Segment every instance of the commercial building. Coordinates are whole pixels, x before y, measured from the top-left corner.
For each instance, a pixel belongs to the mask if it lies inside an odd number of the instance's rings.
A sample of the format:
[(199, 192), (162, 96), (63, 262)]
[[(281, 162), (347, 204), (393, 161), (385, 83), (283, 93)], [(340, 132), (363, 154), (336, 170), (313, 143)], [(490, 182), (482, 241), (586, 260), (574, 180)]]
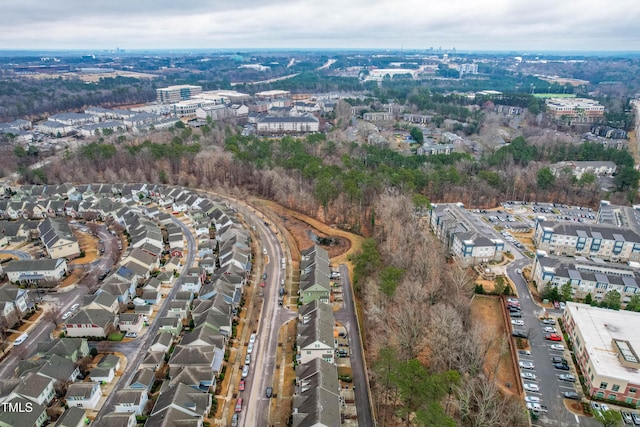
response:
[(604, 116), (604, 107), (598, 101), (582, 98), (548, 98), (546, 101), (546, 109), (549, 114), (556, 119), (568, 119), (570, 124), (577, 123), (590, 123), (596, 121)]
[(319, 131), (319, 120), (313, 116), (309, 115), (308, 116), (294, 117), (274, 117), (268, 116), (264, 118), (257, 123), (257, 131), (260, 133), (294, 133), (317, 132)]
[(590, 395), (597, 398), (639, 406), (640, 372), (640, 359), (638, 355), (640, 348), (640, 313), (625, 311), (617, 311), (594, 307), (584, 304), (568, 302), (563, 314), (563, 320), (566, 331), (573, 346), (576, 359), (584, 377)]
[(535, 227), (533, 239), (537, 249), (542, 250), (551, 255), (570, 256), (581, 256), (619, 262), (640, 261), (640, 235), (630, 229), (604, 225), (590, 225), (582, 223), (555, 222), (542, 220), (538, 220)]
[(170, 87), (156, 89), (157, 98), (157, 102), (162, 103), (173, 103), (189, 99), (194, 96), (202, 93), (202, 86), (186, 85), (175, 85)]

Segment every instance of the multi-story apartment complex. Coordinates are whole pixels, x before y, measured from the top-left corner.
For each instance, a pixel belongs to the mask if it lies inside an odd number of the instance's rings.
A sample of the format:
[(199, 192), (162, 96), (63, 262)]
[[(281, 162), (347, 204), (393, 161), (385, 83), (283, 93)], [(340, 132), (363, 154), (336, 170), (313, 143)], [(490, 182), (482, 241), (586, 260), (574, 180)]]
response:
[(584, 257), (568, 258), (563, 258), (551, 256), (539, 256), (535, 258), (532, 274), (533, 279), (541, 293), (547, 283), (558, 288), (567, 283), (572, 285), (572, 298), (583, 300), (589, 293), (594, 301), (600, 302), (608, 292), (614, 290), (620, 293), (622, 304), (627, 303), (633, 295), (640, 293), (640, 273), (636, 267), (617, 263), (608, 263), (601, 260), (590, 260)]
[(557, 119), (568, 118), (573, 123), (585, 122), (590, 123), (602, 118), (604, 114), (604, 107), (597, 101), (584, 98), (550, 98), (546, 100), (546, 108), (548, 113)]
[(604, 225), (590, 225), (582, 223), (568, 223), (537, 220), (533, 240), (537, 249), (542, 250), (551, 255), (593, 257), (609, 261), (621, 262), (640, 261), (640, 235), (630, 229)]
[(157, 102), (162, 103), (173, 103), (189, 99), (194, 96), (202, 93), (202, 86), (186, 85), (175, 85), (170, 87), (156, 89), (157, 97)]
[(585, 382), (591, 396), (616, 402), (623, 402), (636, 406), (640, 405), (640, 358), (637, 353), (640, 349), (640, 336), (637, 332), (640, 328), (640, 313), (625, 311), (617, 311), (594, 307), (584, 304), (568, 302), (563, 314), (563, 321), (566, 331), (573, 346), (576, 359), (584, 377)]
[(435, 235), (445, 244), (450, 254), (464, 267), (495, 261), (501, 261), (503, 256), (505, 241), (488, 237), (479, 232), (468, 220), (466, 211), (461, 206), (441, 204), (443, 205), (432, 205), (433, 208), (429, 211), (430, 219), (430, 226)]

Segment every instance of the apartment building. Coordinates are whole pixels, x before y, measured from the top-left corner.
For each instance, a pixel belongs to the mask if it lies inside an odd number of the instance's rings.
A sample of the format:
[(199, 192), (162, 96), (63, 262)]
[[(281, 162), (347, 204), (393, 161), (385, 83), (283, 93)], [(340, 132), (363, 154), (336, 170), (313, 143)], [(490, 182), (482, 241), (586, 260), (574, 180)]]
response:
[(622, 228), (606, 225), (592, 225), (581, 223), (569, 223), (538, 220), (535, 227), (533, 239), (537, 249), (544, 251), (550, 255), (569, 256), (581, 256), (619, 262), (640, 261), (640, 235), (628, 228)]
[(569, 119), (571, 123), (588, 123), (593, 122), (603, 117), (604, 113), (604, 107), (597, 101), (584, 98), (549, 98), (545, 101), (547, 112), (556, 119), (561, 119), (565, 117)]

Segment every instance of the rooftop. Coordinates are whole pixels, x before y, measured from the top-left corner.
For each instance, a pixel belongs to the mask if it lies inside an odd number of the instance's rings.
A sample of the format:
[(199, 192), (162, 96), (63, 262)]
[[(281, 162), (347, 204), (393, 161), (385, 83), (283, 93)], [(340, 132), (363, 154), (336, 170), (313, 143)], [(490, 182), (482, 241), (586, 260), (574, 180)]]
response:
[(620, 363), (617, 350), (613, 346), (614, 340), (620, 342), (626, 341), (637, 353), (640, 349), (640, 336), (637, 332), (640, 328), (640, 313), (625, 311), (618, 311), (595, 307), (588, 305), (571, 302), (567, 302), (566, 309), (573, 319), (584, 340), (585, 350), (589, 355), (593, 368), (598, 375), (607, 377), (624, 379), (627, 383), (640, 384), (640, 370), (625, 367)]

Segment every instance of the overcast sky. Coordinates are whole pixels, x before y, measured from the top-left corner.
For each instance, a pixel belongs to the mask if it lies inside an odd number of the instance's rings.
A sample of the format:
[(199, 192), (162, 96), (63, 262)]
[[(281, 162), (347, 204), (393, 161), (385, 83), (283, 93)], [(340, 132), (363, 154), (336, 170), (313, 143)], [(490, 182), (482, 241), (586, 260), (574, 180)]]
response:
[(640, 50), (640, 0), (324, 0), (3, 0), (0, 16), (0, 49), (125, 49), (254, 48), (383, 48), (398, 49), (455, 48), (459, 51), (472, 50), (592, 50), (621, 51)]

